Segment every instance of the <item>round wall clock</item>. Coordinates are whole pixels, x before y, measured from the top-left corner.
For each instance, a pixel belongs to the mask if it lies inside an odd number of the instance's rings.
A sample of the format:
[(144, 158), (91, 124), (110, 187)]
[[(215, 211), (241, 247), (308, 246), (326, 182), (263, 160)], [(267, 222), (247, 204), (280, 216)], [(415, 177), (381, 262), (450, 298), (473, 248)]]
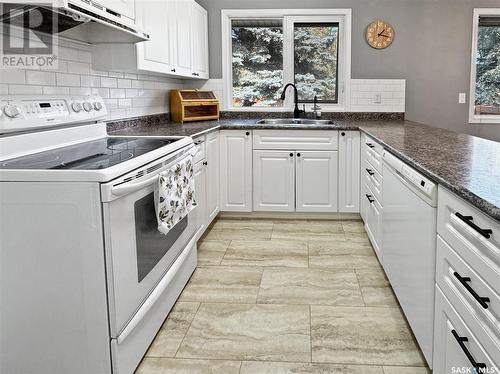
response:
[(368, 44), (372, 47), (376, 49), (384, 49), (391, 45), (394, 39), (395, 32), (393, 27), (388, 23), (382, 20), (375, 20), (368, 25), (366, 32), (366, 40)]

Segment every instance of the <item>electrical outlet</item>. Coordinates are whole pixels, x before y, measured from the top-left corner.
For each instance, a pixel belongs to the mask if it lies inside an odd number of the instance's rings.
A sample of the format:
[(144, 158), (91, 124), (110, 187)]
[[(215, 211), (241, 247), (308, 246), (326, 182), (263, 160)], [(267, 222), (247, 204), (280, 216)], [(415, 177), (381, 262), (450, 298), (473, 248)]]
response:
[(459, 93), (458, 103), (459, 102), (461, 104), (465, 104), (466, 102), (466, 93)]
[(374, 97), (374, 104), (381, 104), (382, 102), (382, 100), (381, 93), (376, 93)]

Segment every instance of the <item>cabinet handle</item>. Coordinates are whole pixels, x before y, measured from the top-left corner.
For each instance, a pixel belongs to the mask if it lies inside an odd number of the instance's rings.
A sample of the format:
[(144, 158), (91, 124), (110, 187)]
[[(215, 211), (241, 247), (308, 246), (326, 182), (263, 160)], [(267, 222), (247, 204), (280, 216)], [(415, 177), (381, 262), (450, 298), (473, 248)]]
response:
[(343, 133), (342, 131), (341, 136), (345, 136), (346, 135), (344, 131)]
[(472, 365), (474, 369), (476, 369), (477, 373), (481, 373), (486, 371), (483, 370), (487, 368), (485, 363), (480, 363), (476, 362), (474, 358), (465, 345), (464, 342), (468, 342), (468, 338), (459, 336), (457, 332), (454, 329), (450, 331), (457, 341), (460, 347)]
[(176, 72), (176, 69), (174, 68), (170, 70), (172, 71), (170, 72)]
[(366, 143), (366, 145), (370, 148), (374, 148), (375, 146), (371, 143)]
[(301, 154), (299, 153), (297, 153), (297, 157), (301, 157)]
[(204, 163), (203, 161), (203, 165), (206, 165), (204, 166), (208, 165), (208, 163), (206, 160)]
[(247, 131), (245, 134), (247, 135), (245, 136), (249, 136), (250, 134), (251, 133)]
[(293, 153), (290, 153), (289, 156), (292, 157), (293, 157)]
[(366, 168), (367, 173), (371, 176), (375, 174), (371, 169)]
[(454, 274), (453, 274), (457, 279), (463, 286), (476, 300), (484, 309), (488, 309), (488, 303), (490, 302), (490, 298), (488, 297), (482, 297), (478, 295), (474, 289), (470, 286), (468, 282), (472, 282), (470, 277), (462, 277), (458, 272), (454, 272)]
[(494, 232), (490, 229), (483, 229), (478, 226), (474, 223), (472, 222), (474, 217), (470, 216), (465, 216), (458, 212), (454, 214), (461, 220), (469, 226), (479, 233), (484, 237), (488, 239), (489, 239), (491, 235)]
[(371, 204), (376, 200), (372, 199), (372, 195), (366, 194), (366, 196), (370, 204), (371, 202)]

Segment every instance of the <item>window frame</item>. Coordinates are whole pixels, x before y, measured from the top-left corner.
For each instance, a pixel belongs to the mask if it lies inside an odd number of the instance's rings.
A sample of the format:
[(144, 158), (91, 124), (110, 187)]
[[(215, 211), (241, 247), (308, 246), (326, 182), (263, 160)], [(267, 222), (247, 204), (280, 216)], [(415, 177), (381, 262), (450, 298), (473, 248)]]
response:
[[(283, 83), (294, 82), (294, 23), (339, 23), (339, 39), (338, 62), (337, 103), (321, 103), (322, 111), (340, 112), (349, 111), (350, 100), (351, 56), (351, 23), (352, 13), (351, 9), (239, 9), (221, 10), (222, 30), (222, 62), (223, 96), (223, 109), (229, 111), (239, 111), (258, 112), (262, 111), (279, 112), (288, 112), (293, 110), (293, 95), (287, 95), (282, 107), (234, 107), (232, 94), (233, 90), (232, 71), (232, 48), (231, 29), (233, 20), (244, 19), (283, 19)], [(313, 103), (302, 103), (309, 111)]]
[(500, 115), (475, 114), (475, 105), (476, 83), (476, 59), (478, 44), (479, 20), (480, 16), (500, 16), (500, 8), (474, 8), (473, 11), (472, 39), (471, 58), (470, 83), (469, 100), (469, 123), (476, 124), (500, 124)]

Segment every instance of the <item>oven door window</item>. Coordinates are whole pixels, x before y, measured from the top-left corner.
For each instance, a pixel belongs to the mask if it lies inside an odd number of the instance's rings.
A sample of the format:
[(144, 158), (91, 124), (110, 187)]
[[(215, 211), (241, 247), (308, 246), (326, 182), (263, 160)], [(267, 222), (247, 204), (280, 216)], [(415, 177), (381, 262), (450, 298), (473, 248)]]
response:
[(173, 246), (176, 241), (188, 227), (188, 215), (183, 219), (170, 230), (167, 235), (160, 233), (157, 228), (158, 224), (155, 212), (155, 208), (154, 193), (151, 193), (136, 201), (134, 206), (136, 239), (137, 260), (138, 282), (140, 283), (150, 272)]

